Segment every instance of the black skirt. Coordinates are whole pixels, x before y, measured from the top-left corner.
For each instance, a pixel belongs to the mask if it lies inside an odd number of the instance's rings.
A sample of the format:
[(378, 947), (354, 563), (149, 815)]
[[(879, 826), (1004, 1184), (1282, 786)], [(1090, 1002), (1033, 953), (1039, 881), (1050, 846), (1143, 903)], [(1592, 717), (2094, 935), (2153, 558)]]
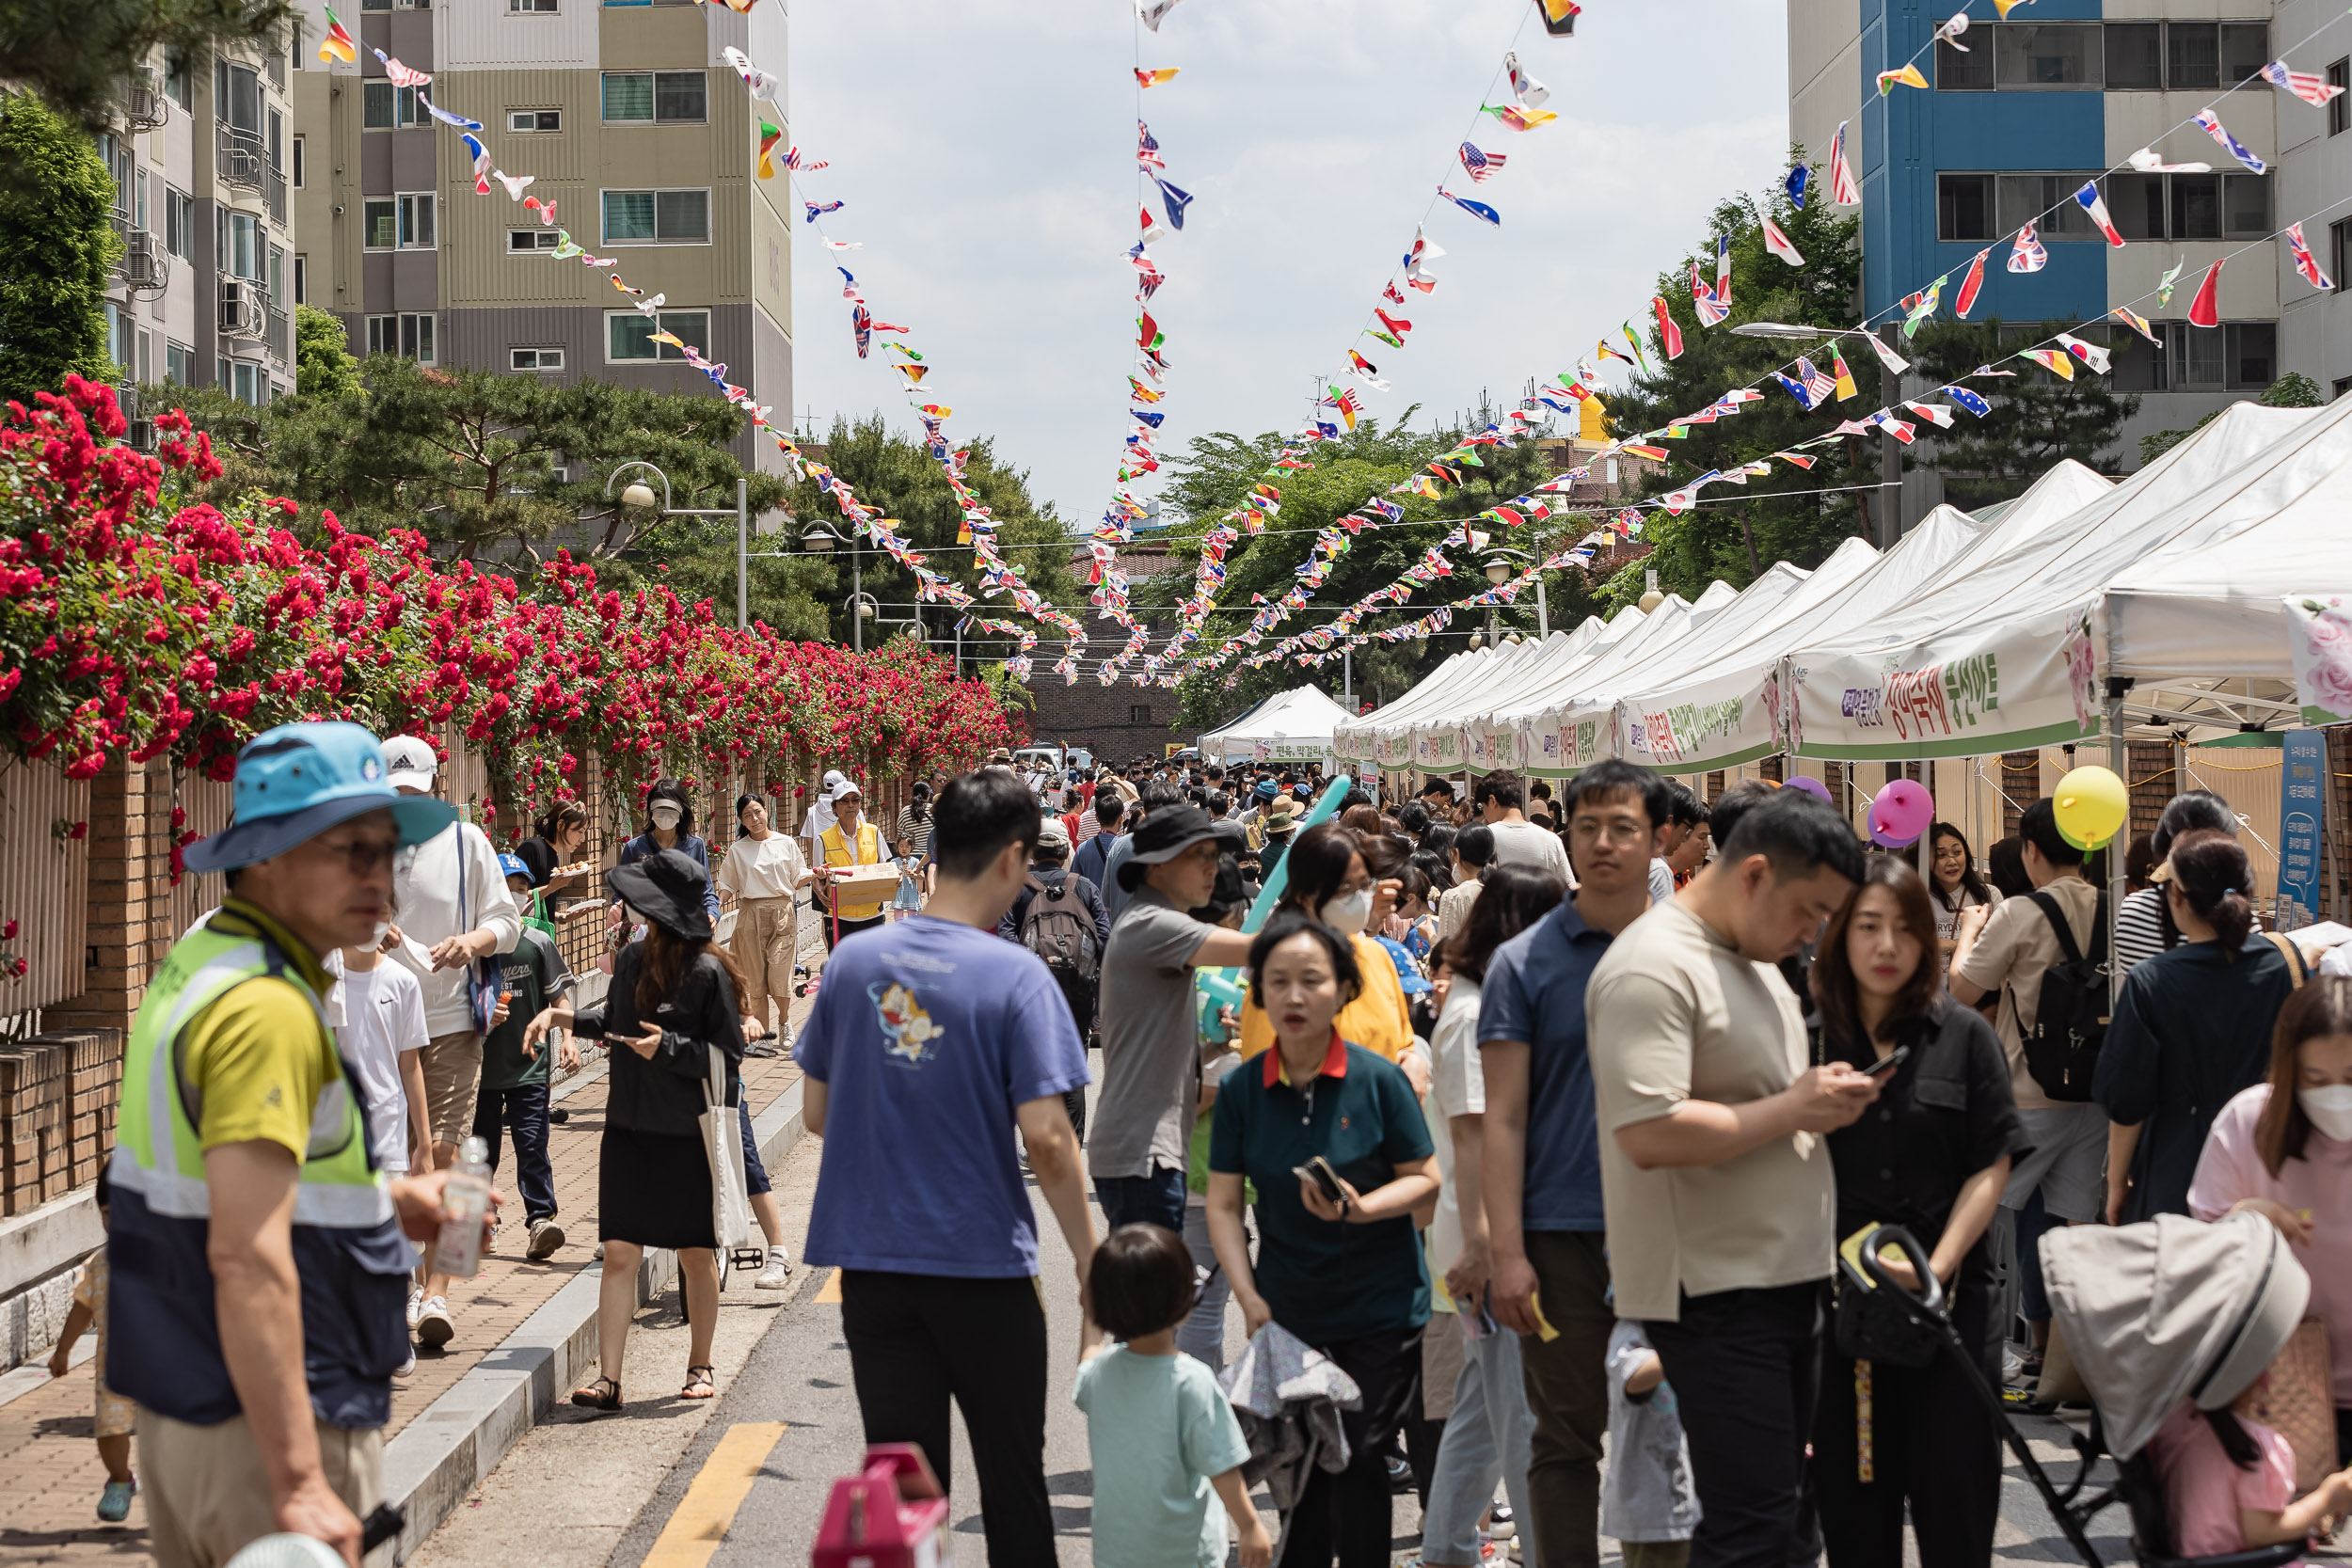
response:
[(674, 1249), (715, 1247), (712, 1184), (707, 1154), (700, 1137), (668, 1135), (608, 1127), (602, 1134), (599, 1164), (598, 1240)]

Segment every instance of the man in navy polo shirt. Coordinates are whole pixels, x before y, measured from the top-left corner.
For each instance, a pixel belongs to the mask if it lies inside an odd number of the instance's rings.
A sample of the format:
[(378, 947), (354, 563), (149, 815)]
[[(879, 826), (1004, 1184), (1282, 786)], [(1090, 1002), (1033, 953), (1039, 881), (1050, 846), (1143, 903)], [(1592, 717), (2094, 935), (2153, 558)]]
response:
[(1669, 787), (1662, 778), (1624, 761), (1609, 760), (1580, 773), (1566, 794), (1569, 850), (1580, 887), (1550, 914), (1495, 951), (1483, 987), (1478, 1033), (1487, 1095), (1482, 1165), (1487, 1257), (1478, 1260), (1474, 1241), (1466, 1251), (1465, 1264), (1486, 1266), (1488, 1304), (1499, 1323), (1521, 1333), (1525, 1391), (1536, 1418), (1529, 1473), (1536, 1552), (1547, 1567), (1592, 1568), (1597, 1561), (1598, 1462), (1609, 1416), (1604, 1359), (1613, 1327), (1594, 1088), (1587, 1051), (1585, 988), (1614, 935), (1649, 909), (1647, 872), (1669, 812)]

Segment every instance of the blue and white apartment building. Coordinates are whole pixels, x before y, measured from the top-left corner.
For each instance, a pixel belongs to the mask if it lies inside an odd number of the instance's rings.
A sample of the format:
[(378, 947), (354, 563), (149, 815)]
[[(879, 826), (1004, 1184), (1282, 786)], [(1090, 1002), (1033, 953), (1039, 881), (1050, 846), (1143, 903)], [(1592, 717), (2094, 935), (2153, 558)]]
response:
[[(1877, 316), (1944, 274), (1946, 311), (1975, 253), (1994, 245), (1973, 320), (2098, 322), (2121, 305), (2151, 319), (2165, 346), (2158, 350), (2117, 322), (2077, 333), (2110, 344), (2116, 388), (2144, 396), (2116, 458), (2136, 467), (2139, 434), (2185, 425), (2296, 371), (2338, 395), (2352, 386), (2352, 307), (2303, 281), (2283, 239), (2245, 248), (2299, 218), (2309, 245), (2338, 286), (2352, 278), (2352, 94), (2317, 108), (2269, 86), (2255, 73), (2273, 57), (2340, 85), (2352, 81), (2352, 16), (2316, 0), (2026, 0), (1996, 22), (1990, 0), (1970, 0), (1964, 52), (1940, 41), (1918, 60), (1931, 87), (1878, 95), (1876, 75), (1916, 55), (1961, 0), (1788, 0), (1790, 133), (1822, 172), (1837, 124), (1849, 120), (1848, 153), (1861, 186), (1866, 309)], [(2038, 230), (2050, 260), (2038, 273), (2009, 273), (2009, 234), (2026, 217), (2060, 206)], [(2185, 321), (2199, 280), (2211, 261), (2240, 250), (2219, 277), (2219, 330), (2192, 329)], [(2126, 246), (2112, 248), (2067, 197), (2094, 176)], [(2267, 171), (2253, 175), (2190, 120), (2207, 106)], [(2150, 146), (2165, 164), (2209, 164), (2209, 172), (2107, 173)], [(1935, 474), (1907, 478), (1905, 516), (1913, 520), (1942, 496)], [(2181, 262), (2180, 279), (2168, 306), (2153, 298), (2161, 275)]]

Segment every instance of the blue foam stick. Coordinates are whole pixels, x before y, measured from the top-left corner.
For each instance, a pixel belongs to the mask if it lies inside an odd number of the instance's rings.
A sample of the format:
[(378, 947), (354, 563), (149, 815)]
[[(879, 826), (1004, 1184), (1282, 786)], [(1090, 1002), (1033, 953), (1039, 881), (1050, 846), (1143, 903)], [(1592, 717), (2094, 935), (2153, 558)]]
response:
[[(1219, 1043), (1231, 1037), (1217, 1020), (1217, 1009), (1229, 1006), (1238, 1010), (1248, 995), (1238, 969), (1196, 970), (1199, 1016), (1203, 1037)], [(1290, 863), (1286, 854), (1266, 879), (1243, 923), (1243, 933), (1253, 933), (1263, 927), (1286, 889)], [(1334, 779), (1299, 826), (1300, 832), (1336, 816), (1340, 802), (1356, 784), (1354, 778), (1343, 774)]]

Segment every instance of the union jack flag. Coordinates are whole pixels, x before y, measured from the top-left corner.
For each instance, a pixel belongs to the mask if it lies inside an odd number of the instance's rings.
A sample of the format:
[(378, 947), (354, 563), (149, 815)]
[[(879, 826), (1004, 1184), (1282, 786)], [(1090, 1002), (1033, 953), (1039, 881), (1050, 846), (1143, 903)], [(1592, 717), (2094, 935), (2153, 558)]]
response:
[(1700, 275), (1697, 265), (1693, 261), (1691, 269), (1691, 283), (1694, 308), (1703, 325), (1709, 326), (1720, 324), (1728, 316), (1728, 307), (1720, 301), (1713, 289), (1707, 284)]
[(1472, 144), (1467, 141), (1460, 145), (1459, 154), (1462, 165), (1474, 182), (1483, 182), (1502, 169), (1507, 160), (1504, 155), (1485, 153)]
[(2296, 269), (2313, 288), (2324, 291), (2332, 290), (2333, 283), (2322, 269), (2305, 242), (2300, 222), (2288, 226), (2287, 234)]
[(2322, 106), (2346, 90), (2344, 87), (2329, 85), (2323, 76), (2291, 71), (2282, 60), (2268, 63), (2260, 70), (2262, 77), (2275, 86), (2316, 106)]

